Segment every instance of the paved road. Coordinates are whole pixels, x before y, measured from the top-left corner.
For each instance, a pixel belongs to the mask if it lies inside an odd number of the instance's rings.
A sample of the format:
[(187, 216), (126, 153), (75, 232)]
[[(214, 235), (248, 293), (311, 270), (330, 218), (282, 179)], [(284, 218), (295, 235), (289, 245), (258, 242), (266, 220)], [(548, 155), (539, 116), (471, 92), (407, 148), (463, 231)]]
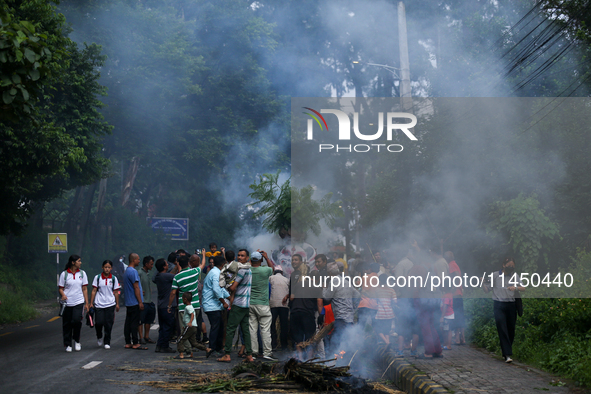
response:
[[(171, 382), (188, 379), (188, 374), (222, 372), (238, 362), (234, 361), (232, 365), (217, 363), (213, 357), (206, 361), (204, 352), (198, 352), (194, 360), (176, 361), (168, 354), (154, 353), (155, 345), (147, 345), (151, 349), (147, 351), (130, 350), (124, 349), (123, 326), (125, 315), (125, 307), (116, 316), (111, 350), (97, 347), (95, 330), (83, 325), (81, 337), (82, 350), (78, 352), (66, 353), (61, 339), (62, 325), (61, 319), (53, 314), (47, 314), (33, 321), (15, 326), (6, 326), (0, 332), (0, 393), (57, 393), (64, 394), (88, 392), (99, 393), (135, 393), (140, 391), (144, 393), (161, 392), (163, 390), (146, 385), (137, 386), (142, 382), (156, 381)], [(157, 339), (157, 330), (151, 330), (151, 337)]]
[(559, 394), (573, 393), (569, 388), (559, 386), (560, 379), (530, 366), (516, 362), (507, 365), (501, 358), (480, 349), (467, 346), (455, 346), (449, 351), (444, 351), (444, 358), (424, 360), (408, 357), (407, 361), (414, 365), (419, 370), (426, 373), (430, 378), (455, 394), (490, 394), (494, 393), (537, 394), (543, 392)]
[[(181, 393), (187, 382), (202, 380), (205, 377), (221, 377), (242, 360), (235, 357), (231, 364), (217, 363), (214, 356), (207, 360), (203, 351), (194, 354), (194, 359), (184, 360), (174, 360), (171, 354), (154, 353), (155, 345), (147, 345), (150, 349), (146, 351), (124, 349), (123, 326), (125, 315), (125, 307), (116, 316), (110, 351), (98, 347), (94, 330), (83, 324), (81, 338), (82, 350), (78, 352), (66, 353), (62, 343), (62, 320), (55, 313), (45, 314), (36, 320), (15, 326), (7, 326), (0, 330), (0, 393), (51, 393), (68, 394), (93, 392), (93, 394), (110, 393), (162, 393), (164, 388), (171, 393)], [(290, 358), (290, 354), (275, 353), (282, 359)], [(157, 330), (151, 330), (150, 338), (157, 339)], [(399, 392), (390, 386), (387, 393)]]

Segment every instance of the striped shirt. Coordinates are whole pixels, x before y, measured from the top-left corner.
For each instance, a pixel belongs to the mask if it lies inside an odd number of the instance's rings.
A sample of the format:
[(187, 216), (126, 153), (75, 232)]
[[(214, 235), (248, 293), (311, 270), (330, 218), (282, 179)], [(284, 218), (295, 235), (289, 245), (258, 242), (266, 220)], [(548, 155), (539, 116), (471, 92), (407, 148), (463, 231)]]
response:
[(385, 287), (376, 289), (376, 295), (380, 298), (377, 298), (377, 305), (378, 307), (375, 318), (377, 320), (387, 319), (391, 319), (395, 318), (395, 316), (392, 307), (392, 300), (396, 300), (396, 295), (394, 289), (389, 287)]
[(182, 300), (182, 295), (186, 292), (192, 292), (192, 299), (191, 304), (196, 310), (200, 309), (200, 305), (198, 291), (199, 278), (201, 271), (200, 267), (194, 268), (187, 267), (173, 277), (172, 290), (177, 290), (178, 294), (178, 311), (183, 313), (185, 306)]
[(233, 306), (236, 306), (244, 308), (249, 308), (250, 304), (251, 289), (252, 283), (252, 273), (250, 269), (240, 269), (237, 274), (235, 280), (238, 284), (235, 293), (234, 297)]

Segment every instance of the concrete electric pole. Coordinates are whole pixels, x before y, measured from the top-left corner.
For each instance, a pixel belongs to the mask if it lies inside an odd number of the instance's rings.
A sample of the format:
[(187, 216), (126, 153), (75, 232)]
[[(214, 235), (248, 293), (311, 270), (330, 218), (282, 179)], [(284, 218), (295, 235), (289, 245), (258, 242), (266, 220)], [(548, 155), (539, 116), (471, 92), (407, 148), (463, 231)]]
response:
[(402, 105), (404, 110), (409, 110), (412, 106), (409, 61), (407, 31), (405, 9), (404, 3), (402, 1), (398, 3), (398, 17), (399, 39), (400, 72), (400, 96), (402, 98)]

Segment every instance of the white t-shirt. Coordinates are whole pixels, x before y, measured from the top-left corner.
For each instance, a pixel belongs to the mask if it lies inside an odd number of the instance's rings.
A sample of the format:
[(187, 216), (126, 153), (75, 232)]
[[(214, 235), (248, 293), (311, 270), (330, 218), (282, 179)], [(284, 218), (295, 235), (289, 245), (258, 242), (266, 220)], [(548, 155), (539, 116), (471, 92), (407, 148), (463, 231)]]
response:
[(68, 307), (83, 304), (85, 300), (82, 287), (88, 285), (87, 275), (82, 269), (74, 273), (69, 269), (60, 274), (58, 286), (63, 289), (67, 299), (66, 304)]
[(94, 301), (95, 308), (107, 308), (116, 305), (115, 297), (113, 292), (121, 288), (121, 287), (116, 277), (111, 274), (110, 273), (108, 277), (104, 277), (102, 273), (95, 276), (92, 284), (93, 288), (98, 288)]

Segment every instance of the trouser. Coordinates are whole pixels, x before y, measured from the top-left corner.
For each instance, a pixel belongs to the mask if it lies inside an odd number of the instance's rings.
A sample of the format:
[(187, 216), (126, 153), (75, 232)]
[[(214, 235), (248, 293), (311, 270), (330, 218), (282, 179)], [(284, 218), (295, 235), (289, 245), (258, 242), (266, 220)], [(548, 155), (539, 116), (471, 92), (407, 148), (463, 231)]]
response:
[(341, 319), (335, 319), (334, 321), (333, 330), (329, 338), (330, 344), (330, 350), (336, 353), (344, 350), (349, 351), (351, 346), (348, 346), (348, 341), (344, 340), (346, 336), (346, 332), (353, 324)]
[(63, 331), (63, 342), (65, 347), (72, 346), (72, 339), (76, 342), (80, 343), (80, 335), (82, 324), (82, 317), (84, 304), (81, 304), (73, 306), (66, 306), (62, 317)]
[(180, 322), (179, 315), (180, 313), (177, 307), (173, 307), (175, 308), (174, 311), (175, 317), (174, 315), (175, 321), (174, 332), (177, 337), (180, 336), (181, 331), (180, 326)]
[(494, 301), (494, 316), (499, 337), (502, 353), (504, 357), (512, 356), (512, 345), (514, 341), (517, 316), (517, 312), (515, 302), (506, 302)]
[(166, 307), (162, 308), (158, 308), (159, 335), (157, 342), (157, 347), (164, 349), (170, 347), (169, 342), (175, 326), (175, 321), (176, 307), (171, 307), (171, 311), (169, 314)]
[(425, 351), (425, 354), (440, 354), (442, 351), (440, 340), (434, 322), (433, 318), (434, 318), (433, 310), (428, 308), (419, 311), (419, 324), (421, 329)]
[(443, 343), (445, 338), (442, 325), (440, 323), (442, 315), (443, 317), (441, 309), (438, 309), (433, 312), (433, 322), (434, 322), (440, 343)]
[(285, 307), (277, 307), (271, 308), (272, 318), (271, 330), (272, 342), (272, 348), (277, 348), (278, 342), (276, 324), (277, 319), (279, 318), (280, 324), (280, 337), (281, 347), (283, 350), (287, 349), (288, 343), (288, 339), (289, 323), (288, 319), (289, 315), (289, 308)]
[(138, 336), (138, 329), (140, 322), (140, 318), (141, 312), (138, 305), (126, 307), (126, 317), (124, 327), (124, 338), (127, 345), (131, 344), (135, 345), (139, 343)]
[(206, 312), (210, 324), (209, 341), (209, 347), (215, 351), (220, 352), (223, 350), (223, 330), (222, 311), (213, 311), (209, 312)]
[[(198, 347), (199, 345), (196, 338), (198, 332), (200, 332), (200, 327), (199, 324), (196, 328), (195, 334), (194, 334), (188, 338), (189, 341), (192, 347)], [(182, 333), (183, 332), (186, 325), (183, 320), (184, 312), (179, 311), (178, 316), (178, 320), (181, 332)], [(196, 315), (198, 311), (199, 310), (195, 310)]]
[(237, 328), (239, 325), (242, 329), (244, 337), (244, 344), (246, 348), (246, 355), (252, 355), (252, 351), (250, 334), (249, 327), (249, 308), (244, 308), (236, 306), (233, 306), (229, 314), (228, 319), (227, 331), (225, 349), (224, 348), (225, 354), (231, 354), (232, 342)]
[(365, 307), (362, 307), (358, 308), (358, 323), (364, 328), (367, 324), (369, 322), (373, 329), (373, 324), (377, 310)]
[[(187, 327), (187, 331), (184, 334), (181, 341), (178, 343), (177, 348), (178, 352), (181, 353), (184, 351), (187, 353), (192, 353), (192, 344), (194, 340), (196, 343), (196, 334), (198, 328), (194, 326), (190, 327)], [(184, 327), (183, 330), (184, 333)]]
[(291, 312), (290, 321), (290, 330), (291, 338), (293, 342), (294, 346), (309, 339), (314, 335), (316, 327), (316, 323), (315, 319), (314, 314), (305, 312)]
[(197, 332), (196, 337), (200, 339), (201, 340), (205, 340), (206, 337), (207, 339), (207, 333), (203, 333), (202, 330), (202, 324), (204, 321), (202, 313), (203, 313), (201, 309), (197, 312), (197, 319), (196, 317), (197, 323)]
[(259, 343), (257, 333), (260, 324), (261, 335), (263, 346), (263, 356), (272, 356), (271, 335), (271, 328), (272, 316), (270, 308), (268, 305), (251, 305), (249, 315), (249, 323), (251, 342), (251, 348), (258, 351), (259, 347)]
[(115, 315), (115, 305), (105, 308), (95, 308), (95, 327), (98, 340), (103, 337), (103, 327), (104, 329), (104, 345), (110, 345), (112, 328), (114, 323)]

